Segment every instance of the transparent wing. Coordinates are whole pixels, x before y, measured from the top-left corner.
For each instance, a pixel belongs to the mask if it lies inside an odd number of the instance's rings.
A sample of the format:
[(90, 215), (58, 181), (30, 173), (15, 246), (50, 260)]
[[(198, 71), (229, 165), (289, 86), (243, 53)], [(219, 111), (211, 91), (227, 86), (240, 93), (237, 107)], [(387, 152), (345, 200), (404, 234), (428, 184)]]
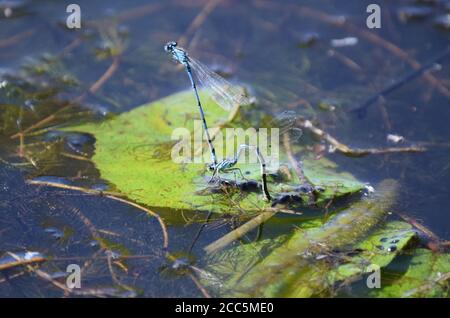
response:
[(292, 142), (296, 142), (301, 138), (303, 134), (303, 130), (302, 129), (297, 127), (293, 127), (289, 132), (289, 135)]
[(213, 98), (220, 106), (226, 110), (230, 110), (237, 105), (247, 105), (252, 103), (245, 94), (244, 90), (241, 88), (232, 84), (216, 73), (211, 70), (205, 65), (195, 59), (189, 58), (192, 70), (202, 86), (211, 90), (211, 94)]
[(296, 122), (298, 117), (294, 111), (284, 111), (276, 116), (273, 120), (271, 124), (272, 127), (279, 128), (279, 132), (280, 136), (287, 133), (289, 136), (292, 142), (298, 141), (303, 134), (302, 128), (295, 127)]

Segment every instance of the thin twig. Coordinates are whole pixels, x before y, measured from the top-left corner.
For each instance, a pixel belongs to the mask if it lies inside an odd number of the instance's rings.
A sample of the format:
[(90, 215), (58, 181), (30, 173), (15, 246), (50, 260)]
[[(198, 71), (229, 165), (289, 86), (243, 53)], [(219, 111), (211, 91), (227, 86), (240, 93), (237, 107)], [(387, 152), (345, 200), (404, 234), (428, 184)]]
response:
[(65, 157), (73, 159), (82, 161), (86, 161), (91, 162), (91, 159), (84, 156), (76, 155), (64, 152), (61, 152), (60, 155)]
[[(120, 62), (120, 56), (114, 56), (112, 64), (109, 67), (101, 77), (93, 84), (91, 86), (88, 91), (90, 92), (88, 93), (94, 94), (105, 84), (108, 79), (112, 77), (112, 76), (117, 70), (119, 66)], [(77, 100), (74, 102), (79, 103)]]
[(336, 50), (332, 49), (328, 49), (327, 53), (329, 57), (334, 57), (344, 65), (354, 72), (361, 73), (362, 69), (360, 65), (358, 65), (355, 61)]
[(31, 36), (35, 31), (35, 29), (28, 29), (28, 30), (21, 32), (8, 38), (4, 39), (0, 41), (0, 49), (2, 49), (8, 47), (17, 43), (22, 40)]
[(107, 262), (109, 271), (111, 275), (112, 280), (119, 286), (124, 289), (129, 291), (133, 291), (134, 293), (134, 289), (131, 287), (121, 282), (117, 277), (113, 268), (112, 263), (112, 253), (110, 252), (108, 253), (107, 254)]
[(73, 40), (66, 46), (65, 46), (59, 54), (59, 58), (60, 57), (64, 56), (71, 52), (76, 48), (83, 43), (83, 39), (80, 35)]
[(201, 26), (206, 20), (209, 15), (213, 12), (215, 8), (219, 5), (222, 0), (209, 0), (200, 12), (194, 19), (189, 26), (185, 32), (178, 40), (178, 44), (181, 46), (186, 46), (188, 41), (188, 38), (192, 36)]
[(386, 87), (379, 92), (373, 95), (367, 99), (364, 103), (359, 106), (349, 111), (354, 112), (360, 113), (366, 110), (370, 106), (381, 98), (385, 98), (389, 94), (408, 83), (414, 79), (420, 76), (425, 74), (429, 71), (436, 67), (437, 63), (450, 56), (450, 46), (448, 48), (422, 66), (412, 71), (403, 77), (391, 84)]
[(208, 292), (198, 280), (194, 274), (192, 273), (188, 273), (188, 275), (192, 281), (193, 281), (197, 288), (198, 288), (205, 298), (211, 298), (211, 296)]
[(330, 144), (339, 152), (347, 156), (352, 157), (361, 157), (374, 154), (402, 153), (410, 153), (425, 152), (428, 148), (421, 146), (400, 147), (378, 148), (368, 148), (366, 149), (352, 148), (340, 142), (332, 136), (324, 131), (315, 126), (308, 120), (303, 119), (299, 119), (299, 123), (301, 127), (308, 130), (315, 135), (321, 139), (326, 141)]
[(0, 283), (5, 283), (3, 282), (10, 281), (12, 279), (19, 277), (26, 274), (28, 272), (25, 270), (23, 271), (22, 271), (12, 275), (8, 275), (7, 277), (0, 279)]
[(441, 248), (446, 248), (450, 247), (450, 242), (442, 239), (438, 237), (438, 236), (425, 226), (416, 220), (410, 217), (403, 213), (397, 213), (398, 217), (399, 216), (405, 221), (410, 224), (429, 239), (431, 240), (432, 244), (428, 244), (428, 247), (433, 250), (437, 250)]
[(163, 235), (163, 248), (167, 251), (169, 243), (169, 238), (167, 228), (162, 218), (156, 213), (151, 210), (131, 201), (117, 196), (118, 194), (110, 192), (90, 189), (74, 186), (67, 185), (54, 182), (49, 182), (34, 180), (27, 180), (27, 183), (35, 185), (40, 185), (44, 186), (62, 188), (62, 189), (78, 191), (88, 194), (94, 195), (98, 195), (132, 206), (143, 211), (156, 218), (160, 225)]
[(0, 264), (0, 271), (7, 269), (8, 269), (19, 266), (32, 264), (35, 263), (39, 263), (43, 262), (47, 260), (44, 256), (38, 256), (27, 259), (20, 257), (16, 255), (12, 256), (12, 255), (13, 254), (8, 252), (7, 254), (14, 258), (16, 260), (14, 261)]

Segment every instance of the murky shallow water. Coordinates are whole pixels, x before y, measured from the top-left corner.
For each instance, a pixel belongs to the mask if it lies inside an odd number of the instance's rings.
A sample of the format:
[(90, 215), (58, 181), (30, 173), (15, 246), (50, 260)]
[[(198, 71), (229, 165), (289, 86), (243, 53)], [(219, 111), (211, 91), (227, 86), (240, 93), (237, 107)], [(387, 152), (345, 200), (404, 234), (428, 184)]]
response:
[[(413, 1), (387, 1), (381, 3), (383, 19), (381, 30), (370, 30), (365, 27), (367, 1), (293, 1), (284, 5), (268, 1), (223, 1), (191, 32), (189, 26), (205, 5), (205, 1), (78, 1), (82, 9), (83, 28), (69, 31), (64, 27), (66, 2), (49, 1), (20, 1), (7, 19), (0, 1), (0, 73), (28, 92), (0, 93), (1, 106), (17, 105), (12, 121), (5, 122), (0, 130), (0, 157), (19, 163), (17, 141), (8, 137), (65, 105), (63, 101), (79, 98), (81, 107), (58, 122), (103, 118), (110, 113), (119, 113), (187, 88), (186, 77), (174, 72), (162, 48), (166, 41), (186, 37), (190, 53), (235, 81), (246, 84), (258, 100), (258, 112), (274, 114), (288, 108), (309, 116), (308, 103), (315, 109), (314, 116), (329, 133), (348, 145), (363, 148), (390, 147), (386, 140), (387, 134), (399, 134), (409, 141), (431, 144), (425, 153), (377, 155), (352, 159), (335, 153), (326, 155), (359, 179), (374, 184), (387, 177), (401, 181), (402, 189), (396, 209), (420, 221), (442, 239), (450, 240), (449, 154), (450, 118), (449, 98), (442, 89), (421, 78), (410, 81), (386, 97), (384, 102), (371, 105), (363, 119), (347, 111), (410, 72), (415, 59), (423, 64), (447, 47), (450, 30), (435, 25), (448, 11), (448, 3), (441, 1), (439, 5), (418, 4)], [(92, 165), (48, 158), (49, 169), (36, 173), (32, 166), (13, 167), (0, 162), (0, 251), (36, 250), (59, 259), (49, 265), (53, 272), (63, 271), (73, 256), (91, 257), (100, 247), (91, 239), (99, 230), (113, 250), (122, 255), (147, 255), (141, 259), (125, 260), (130, 272), (118, 272), (123, 284), (135, 287), (140, 296), (202, 296), (192, 280), (166, 269), (160, 229), (156, 221), (138, 210), (110, 200), (76, 193), (27, 185), (24, 180), (33, 177), (65, 178), (65, 182), (98, 187), (105, 185)], [(61, 292), (26, 274), (0, 283), (0, 296), (59, 296)], [(168, 223), (172, 252), (188, 251), (200, 227), (197, 223), (186, 223), (182, 217), (172, 217)], [(116, 71), (98, 90), (83, 97), (83, 92), (111, 66), (112, 58), (102, 58), (112, 48), (111, 44), (123, 43), (123, 53)], [(89, 275), (89, 285), (98, 288), (112, 286), (111, 277), (106, 259), (96, 260), (94, 266), (81, 259)], [(193, 258), (201, 258), (202, 247), (228, 232), (231, 224), (222, 225), (217, 220), (201, 234), (192, 251)], [(62, 151), (73, 150), (88, 153), (93, 151), (90, 141), (76, 136), (60, 146)], [(450, 91), (450, 62), (443, 60), (441, 69), (433, 73)], [(347, 17), (355, 29), (341, 28), (319, 12)], [(333, 48), (329, 41), (351, 36), (359, 38), (355, 46)], [(90, 26), (101, 21), (117, 32), (94, 32)], [(396, 45), (393, 50), (387, 42), (373, 41), (372, 33)], [(112, 295), (125, 296), (123, 287), (120, 293), (111, 290)], [(306, 5), (316, 11), (301, 10), (300, 5)], [(32, 141), (41, 143), (43, 137), (37, 136)], [(44, 138), (53, 138), (48, 132)], [(164, 215), (174, 215), (163, 210)]]

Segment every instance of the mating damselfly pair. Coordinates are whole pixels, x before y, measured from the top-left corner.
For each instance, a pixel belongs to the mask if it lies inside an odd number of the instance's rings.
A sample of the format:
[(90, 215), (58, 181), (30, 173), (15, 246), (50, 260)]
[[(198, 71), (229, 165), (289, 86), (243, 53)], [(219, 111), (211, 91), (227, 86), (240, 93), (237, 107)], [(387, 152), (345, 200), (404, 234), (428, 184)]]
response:
[(267, 181), (266, 162), (260, 151), (258, 146), (242, 144), (233, 158), (226, 158), (218, 162), (215, 149), (209, 131), (204, 112), (197, 88), (196, 79), (206, 88), (208, 89), (212, 97), (217, 103), (220, 106), (226, 110), (230, 110), (234, 107), (240, 105), (246, 105), (251, 103), (244, 93), (241, 89), (233, 85), (203, 64), (189, 56), (187, 52), (182, 48), (178, 47), (176, 42), (168, 42), (165, 46), (165, 51), (169, 53), (175, 61), (181, 64), (185, 67), (187, 73), (196, 99), (207, 140), (211, 157), (211, 163), (208, 168), (213, 172), (212, 179), (221, 173), (225, 173), (238, 170), (243, 178), (242, 173), (239, 168), (235, 167), (243, 151), (250, 149), (255, 151), (261, 169), (262, 189), (263, 195), (265, 200), (270, 201), (271, 199), (267, 186)]

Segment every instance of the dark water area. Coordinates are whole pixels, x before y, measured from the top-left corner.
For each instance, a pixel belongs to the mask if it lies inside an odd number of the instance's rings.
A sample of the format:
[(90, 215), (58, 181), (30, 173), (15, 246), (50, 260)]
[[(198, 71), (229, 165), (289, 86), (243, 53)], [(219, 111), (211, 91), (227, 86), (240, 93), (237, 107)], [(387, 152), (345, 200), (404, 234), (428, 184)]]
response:
[[(208, 1), (199, 0), (145, 1), (78, 1), (82, 14), (82, 28), (70, 30), (65, 27), (67, 5), (73, 1), (10, 1), (0, 1), (0, 253), (8, 251), (37, 251), (55, 258), (44, 268), (56, 276), (74, 261), (84, 265), (90, 288), (97, 288), (111, 296), (202, 297), (195, 283), (165, 259), (161, 230), (157, 221), (138, 209), (106, 198), (73, 191), (36, 186), (25, 181), (34, 178), (99, 189), (107, 187), (92, 164), (59, 157), (43, 158), (44, 168), (36, 169), (33, 163), (20, 157), (19, 140), (9, 137), (64, 107), (69, 100), (78, 100), (79, 107), (58, 118), (54, 125), (104, 119), (190, 87), (185, 75), (175, 69), (162, 48), (167, 41), (180, 39), (191, 54), (231, 81), (245, 85), (256, 98), (255, 121), (264, 114), (275, 115), (287, 109), (312, 119), (340, 142), (354, 148), (381, 148), (415, 144), (426, 146), (426, 152), (381, 154), (357, 158), (345, 156), (337, 152), (323, 154), (360, 180), (374, 185), (385, 178), (397, 179), (401, 183), (400, 197), (394, 209), (418, 221), (443, 240), (450, 240), (450, 55), (429, 70), (370, 105), (363, 117), (350, 111), (386, 87), (410, 74), (419, 63), (423, 65), (450, 47), (450, 25), (445, 23), (449, 13), (450, 1), (378, 1), (382, 11), (381, 29), (367, 29), (367, 7), (372, 1), (351, 0), (281, 1), (250, 1), (222, 0), (208, 11)], [(196, 240), (201, 221), (206, 215), (184, 217), (164, 210), (168, 225), (171, 252), (196, 260), (202, 257), (202, 247), (230, 231), (230, 222), (218, 219), (209, 224)], [(0, 274), (0, 296), (33, 297), (62, 296), (61, 291), (26, 272), (10, 269)], [(94, 140), (79, 135), (67, 137), (55, 146), (62, 152), (92, 153)], [(50, 142), (55, 137), (50, 130), (26, 139), (30, 144)], [(140, 258), (116, 260), (101, 253), (107, 248), (121, 256), (144, 255)], [(357, 38), (355, 45), (336, 46), (334, 39)], [(405, 142), (397, 144), (387, 141), (388, 134), (403, 136)], [(108, 266), (110, 261), (117, 262), (115, 272), (123, 287), (115, 281)], [(310, 136), (304, 136), (298, 143), (310, 141), (310, 145), (324, 145)], [(103, 248), (94, 238), (99, 232), (104, 239)], [(102, 75), (112, 68), (112, 74), (103, 83)], [(120, 50), (120, 59), (115, 59), (114, 50)], [(345, 18), (346, 25), (335, 22)], [(195, 240), (191, 253), (186, 255)]]

